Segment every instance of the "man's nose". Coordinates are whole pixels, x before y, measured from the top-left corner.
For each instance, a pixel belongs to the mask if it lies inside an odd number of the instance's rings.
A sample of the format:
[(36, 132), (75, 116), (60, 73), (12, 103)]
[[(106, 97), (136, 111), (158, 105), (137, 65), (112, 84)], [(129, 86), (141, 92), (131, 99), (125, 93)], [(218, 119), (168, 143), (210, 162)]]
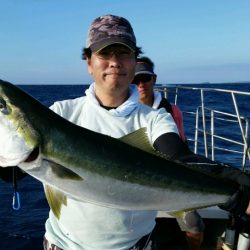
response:
[(110, 59), (110, 63), (112, 67), (121, 67), (122, 63), (121, 62), (121, 58), (115, 53), (113, 53), (110, 58), (109, 61)]

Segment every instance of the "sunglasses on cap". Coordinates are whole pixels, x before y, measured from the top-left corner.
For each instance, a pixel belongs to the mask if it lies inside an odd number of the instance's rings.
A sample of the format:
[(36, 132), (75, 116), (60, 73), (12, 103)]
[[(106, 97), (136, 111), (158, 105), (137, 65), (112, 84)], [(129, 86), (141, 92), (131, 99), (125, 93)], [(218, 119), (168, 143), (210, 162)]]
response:
[(133, 83), (137, 85), (141, 82), (143, 83), (148, 82), (152, 80), (152, 76), (154, 75), (145, 74), (141, 74), (143, 75), (138, 75), (134, 78)]

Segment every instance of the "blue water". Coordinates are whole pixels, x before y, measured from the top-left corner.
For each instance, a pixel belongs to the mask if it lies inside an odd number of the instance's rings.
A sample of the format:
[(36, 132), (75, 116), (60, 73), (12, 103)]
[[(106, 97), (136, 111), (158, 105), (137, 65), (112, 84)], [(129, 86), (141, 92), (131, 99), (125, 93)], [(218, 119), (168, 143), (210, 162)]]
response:
[[(42, 239), (45, 230), (44, 226), (49, 210), (48, 205), (43, 192), (43, 188), (40, 182), (29, 176), (18, 182), (18, 186), (21, 196), (21, 209), (15, 212), (12, 208), (12, 195), (13, 191), (12, 184), (0, 180), (0, 200), (1, 204), (0, 209), (0, 250), (23, 249), (30, 249), (38, 250), (43, 249), (42, 244)], [(22, 85), (21, 88), (33, 96), (45, 105), (50, 106), (54, 101), (72, 98), (75, 98), (84, 94), (86, 86), (80, 85), (44, 85), (38, 86)], [(180, 96), (179, 106), (183, 109), (193, 111), (197, 103), (200, 98), (188, 92), (184, 92)], [(226, 84), (215, 85), (211, 84), (207, 85), (193, 85), (196, 87), (209, 87), (224, 88), (242, 91), (246, 91), (250, 92), (250, 84)], [(227, 105), (228, 99), (222, 99), (213, 94), (209, 94), (210, 96), (206, 97), (215, 108), (219, 107), (225, 110), (230, 110), (233, 108)], [(249, 118), (250, 118), (249, 97), (244, 97), (237, 101), (242, 114)], [(189, 128), (194, 127), (194, 121), (184, 115), (184, 124), (186, 133), (188, 137), (193, 135)], [(237, 165), (239, 161), (237, 157), (231, 157), (231, 154), (224, 154), (223, 152), (221, 160)], [(229, 125), (227, 128), (223, 127), (223, 130), (234, 131)], [(170, 93), (169, 99), (173, 99)], [(181, 101), (185, 99), (185, 103)]]
[[(184, 125), (186, 136), (189, 138), (194, 138), (194, 129), (190, 129), (195, 127), (195, 117), (190, 116), (185, 112), (195, 112), (197, 106), (201, 106), (201, 102), (200, 91), (179, 90), (178, 95), (178, 105), (184, 113)], [(232, 99), (231, 93), (223, 94), (219, 92), (204, 91), (204, 102), (206, 107), (223, 112), (236, 114)], [(217, 119), (215, 121), (215, 133), (220, 136), (226, 137), (232, 140), (242, 140), (239, 126), (237, 122), (227, 122)], [(238, 91), (245, 91), (250, 93), (250, 84), (201, 84), (199, 85), (183, 85), (184, 87), (189, 86), (197, 88), (209, 88), (224, 89)], [(221, 161), (225, 163), (229, 163), (237, 167), (241, 167), (242, 161), (242, 155), (229, 152), (217, 150), (215, 160)], [(250, 101), (250, 95), (240, 95), (235, 93), (235, 97), (240, 115), (248, 119), (250, 118), (250, 109), (249, 105)], [(218, 147), (225, 147), (232, 150), (242, 151), (242, 146), (226, 142), (219, 139), (215, 139), (215, 145)], [(210, 132), (211, 123), (210, 114), (211, 114), (209, 110), (206, 111), (206, 126), (207, 132)], [(204, 154), (204, 148), (201, 144), (198, 153)], [(203, 133), (199, 132), (199, 142), (203, 137)], [(194, 145), (191, 141), (189, 144), (191, 149), (194, 149)], [(208, 146), (211, 145), (211, 139), (208, 135)], [(215, 115), (216, 117), (225, 118), (230, 118), (216, 114)], [(199, 127), (201, 129), (202, 121), (200, 116)], [(173, 99), (173, 95), (169, 94), (169, 100)], [(211, 158), (211, 149), (208, 153), (208, 157)], [(243, 127), (247, 124), (242, 120)], [(249, 161), (247, 166), (249, 167)]]

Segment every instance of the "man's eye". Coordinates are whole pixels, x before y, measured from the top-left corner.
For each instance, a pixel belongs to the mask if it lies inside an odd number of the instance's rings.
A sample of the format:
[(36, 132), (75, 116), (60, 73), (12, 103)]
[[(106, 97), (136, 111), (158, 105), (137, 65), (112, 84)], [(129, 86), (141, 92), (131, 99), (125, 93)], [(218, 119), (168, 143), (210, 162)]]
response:
[(108, 59), (114, 55), (116, 55), (118, 57), (126, 58), (132, 55), (132, 51), (125, 49), (119, 49), (115, 50), (116, 49), (112, 50), (103, 50), (98, 53), (97, 54), (98, 57), (102, 59)]
[(100, 52), (102, 53), (98, 53), (97, 56), (101, 58), (105, 58), (110, 56), (110, 52)]

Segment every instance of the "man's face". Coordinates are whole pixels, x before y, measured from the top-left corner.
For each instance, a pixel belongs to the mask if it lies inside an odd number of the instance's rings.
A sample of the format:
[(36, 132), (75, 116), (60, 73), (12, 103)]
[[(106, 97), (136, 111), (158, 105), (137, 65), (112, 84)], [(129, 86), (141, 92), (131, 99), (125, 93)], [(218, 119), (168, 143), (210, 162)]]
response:
[(92, 75), (97, 85), (108, 90), (121, 89), (127, 89), (132, 80), (134, 76), (136, 62), (135, 53), (127, 47), (119, 44), (115, 44), (106, 47), (98, 52), (92, 54), (91, 58), (87, 58), (88, 70), (91, 75)]
[(134, 78), (133, 83), (135, 83), (137, 85), (140, 96), (140, 99), (145, 99), (143, 98), (151, 97), (153, 94), (153, 88), (156, 80), (156, 76), (155, 75), (145, 74), (139, 74)]

